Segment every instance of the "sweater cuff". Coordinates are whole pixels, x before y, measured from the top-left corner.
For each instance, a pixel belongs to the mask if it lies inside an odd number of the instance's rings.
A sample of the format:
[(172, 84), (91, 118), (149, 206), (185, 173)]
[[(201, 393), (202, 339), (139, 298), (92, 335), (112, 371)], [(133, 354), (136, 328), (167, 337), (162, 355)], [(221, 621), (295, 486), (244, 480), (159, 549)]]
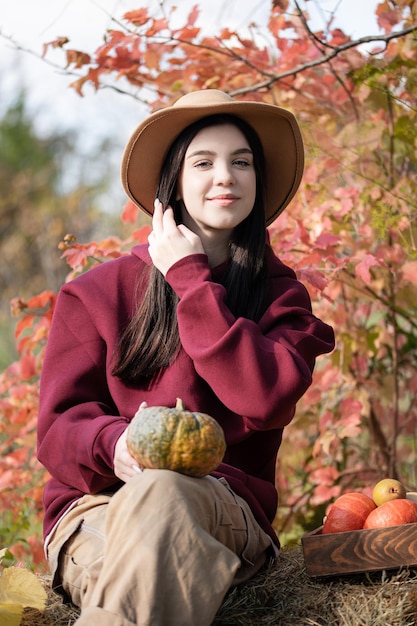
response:
[(175, 263), (168, 271), (165, 277), (168, 284), (172, 287), (180, 299), (189, 290), (190, 290), (198, 284), (212, 279), (211, 275), (211, 271), (208, 264), (208, 258), (206, 254), (199, 253), (186, 256)]

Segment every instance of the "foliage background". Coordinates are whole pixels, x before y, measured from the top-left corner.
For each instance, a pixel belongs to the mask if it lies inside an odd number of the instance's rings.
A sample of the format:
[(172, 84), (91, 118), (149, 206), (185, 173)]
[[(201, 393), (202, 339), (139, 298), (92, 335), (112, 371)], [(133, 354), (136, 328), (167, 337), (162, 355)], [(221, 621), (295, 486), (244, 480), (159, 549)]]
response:
[[(276, 526), (284, 544), (297, 541), (304, 532), (319, 525), (330, 501), (345, 490), (370, 491), (372, 484), (386, 475), (400, 477), (410, 490), (416, 489), (417, 348), (416, 160), (417, 10), (412, 0), (384, 0), (375, 9), (381, 35), (356, 41), (329, 22), (326, 30), (312, 32), (307, 15), (295, 1), (274, 0), (267, 28), (250, 25), (244, 34), (220, 27), (217, 37), (204, 35), (200, 29), (198, 5), (192, 9), (183, 25), (172, 29), (170, 13), (151, 14), (143, 7), (120, 18), (93, 55), (73, 49), (65, 37), (48, 43), (45, 54), (61, 50), (64, 65), (77, 76), (71, 79), (73, 88), (82, 95), (88, 86), (112, 86), (152, 108), (167, 104), (192, 88), (220, 88), (238, 98), (274, 102), (292, 110), (301, 123), (306, 149), (306, 169), (300, 192), (285, 213), (270, 228), (272, 244), (282, 260), (292, 266), (311, 293), (315, 313), (336, 327), (337, 347), (333, 354), (319, 359), (313, 385), (298, 406), (296, 417), (286, 432), (277, 467), (277, 486), (281, 497)], [(42, 567), (40, 528), (42, 487), (47, 476), (35, 459), (38, 382), (57, 286), (52, 284), (39, 294), (13, 299), (13, 311), (18, 317), (16, 331), (18, 358), (0, 374), (0, 504), (3, 514), (0, 539), (18, 558), (31, 559), (36, 567)], [(124, 231), (99, 239), (78, 225), (89, 223), (84, 214), (75, 222), (62, 218), (69, 230), (59, 232), (61, 254), (70, 266), (66, 280), (96, 264), (128, 251), (133, 242), (145, 240), (149, 225), (138, 222), (134, 208), (128, 203), (121, 216), (134, 232), (128, 235)], [(86, 192), (81, 185), (72, 208)], [(50, 240), (42, 248), (41, 258), (48, 255)], [(40, 218), (44, 231), (48, 220)]]

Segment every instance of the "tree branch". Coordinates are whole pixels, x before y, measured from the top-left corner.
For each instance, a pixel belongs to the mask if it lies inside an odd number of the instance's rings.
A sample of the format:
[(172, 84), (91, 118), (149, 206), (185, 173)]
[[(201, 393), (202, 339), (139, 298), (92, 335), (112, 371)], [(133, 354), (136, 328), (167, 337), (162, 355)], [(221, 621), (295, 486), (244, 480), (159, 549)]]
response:
[[(365, 36), (334, 47), (327, 54), (323, 53), (321, 57), (311, 61), (303, 63), (289, 70), (273, 74), (254, 66), (245, 58), (229, 50), (223, 43), (224, 49), (216, 48), (200, 43), (173, 37), (150, 37), (149, 40), (171, 42), (193, 47), (204, 49), (223, 55), (232, 56), (260, 74), (266, 76), (266, 80), (230, 91), (230, 96), (236, 96), (264, 89), (269, 89), (276, 83), (291, 76), (295, 76), (309, 69), (329, 63), (333, 59), (347, 50), (355, 48), (366, 43), (377, 42), (382, 42), (386, 44), (393, 39), (400, 38), (417, 30), (417, 23), (405, 29), (384, 35)], [(44, 56), (22, 46), (10, 37), (5, 36), (0, 30), (0, 36), (7, 39), (17, 49), (31, 54), (63, 73), (67, 75), (82, 78), (81, 74), (62, 67), (47, 60)], [(129, 95), (136, 99), (141, 99), (128, 91), (112, 85), (100, 84), (99, 88), (110, 88), (121, 94)], [(324, 45), (330, 46), (315, 38)], [(311, 32), (308, 27), (307, 32)]]
[(377, 42), (383, 42), (388, 43), (390, 40), (402, 37), (413, 32), (417, 31), (417, 24), (416, 24), (400, 31), (393, 32), (387, 35), (381, 35), (367, 36), (354, 40), (345, 43), (333, 48), (329, 53), (325, 54), (320, 58), (302, 64), (290, 70), (280, 73), (274, 75), (274, 77), (267, 81), (261, 82), (255, 85), (234, 90), (231, 94), (233, 96), (263, 89), (268, 89), (276, 82), (290, 76), (294, 76), (304, 71), (327, 63), (334, 58), (347, 50), (357, 47), (366, 43)]
[[(310, 28), (306, 18), (304, 14), (300, 8), (297, 2), (295, 0), (295, 5), (299, 13), (299, 16), (308, 35), (313, 44), (318, 51), (323, 55), (325, 54), (324, 50), (319, 46), (324, 46), (329, 47), (334, 49), (335, 47), (330, 45), (323, 41), (314, 34)], [(329, 61), (330, 70), (333, 75), (344, 91), (349, 100), (353, 110), (356, 120), (359, 120), (359, 112), (351, 92), (347, 87), (344, 81), (341, 77), (335, 70), (331, 62)]]

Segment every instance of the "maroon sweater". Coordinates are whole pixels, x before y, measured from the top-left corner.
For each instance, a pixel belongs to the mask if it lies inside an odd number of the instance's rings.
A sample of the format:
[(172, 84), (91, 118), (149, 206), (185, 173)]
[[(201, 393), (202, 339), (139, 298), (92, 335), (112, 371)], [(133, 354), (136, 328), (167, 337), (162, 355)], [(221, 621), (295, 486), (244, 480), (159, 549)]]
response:
[(38, 432), (38, 458), (51, 475), (44, 492), (44, 532), (46, 536), (71, 503), (86, 493), (113, 492), (123, 485), (114, 474), (113, 459), (116, 442), (143, 401), (149, 405), (175, 406), (176, 398), (181, 397), (187, 410), (205, 412), (215, 417), (224, 429), (227, 445), (224, 461), (213, 475), (225, 477), (233, 489), (247, 500), (261, 526), (279, 543), (271, 525), (276, 512), (275, 465), (284, 427), (292, 420), (297, 402), (310, 385), (316, 356), (334, 348), (334, 331), (313, 315), (308, 294), (291, 269), (283, 265), (271, 252), (269, 262), (269, 306), (258, 323), (242, 318), (235, 318), (224, 303), (225, 289), (215, 282), (205, 254), (191, 255), (176, 263), (167, 274), (166, 279), (180, 298), (177, 313), (182, 349), (174, 362), (155, 383), (128, 387), (112, 375), (112, 359), (121, 331), (126, 325), (142, 295), (136, 290), (137, 278), (150, 260), (146, 245), (133, 247), (132, 254), (106, 263), (85, 273), (62, 288), (58, 297), (42, 372)]

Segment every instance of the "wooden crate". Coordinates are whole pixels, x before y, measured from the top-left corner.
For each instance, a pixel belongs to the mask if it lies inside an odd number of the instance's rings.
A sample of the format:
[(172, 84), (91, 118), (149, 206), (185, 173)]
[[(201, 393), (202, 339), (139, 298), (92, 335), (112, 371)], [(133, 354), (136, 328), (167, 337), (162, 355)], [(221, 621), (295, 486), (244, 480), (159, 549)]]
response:
[(301, 538), (307, 574), (312, 577), (338, 576), (348, 574), (397, 569), (402, 567), (417, 568), (417, 523), (378, 529), (371, 529), (337, 533), (321, 534), (321, 527)]

